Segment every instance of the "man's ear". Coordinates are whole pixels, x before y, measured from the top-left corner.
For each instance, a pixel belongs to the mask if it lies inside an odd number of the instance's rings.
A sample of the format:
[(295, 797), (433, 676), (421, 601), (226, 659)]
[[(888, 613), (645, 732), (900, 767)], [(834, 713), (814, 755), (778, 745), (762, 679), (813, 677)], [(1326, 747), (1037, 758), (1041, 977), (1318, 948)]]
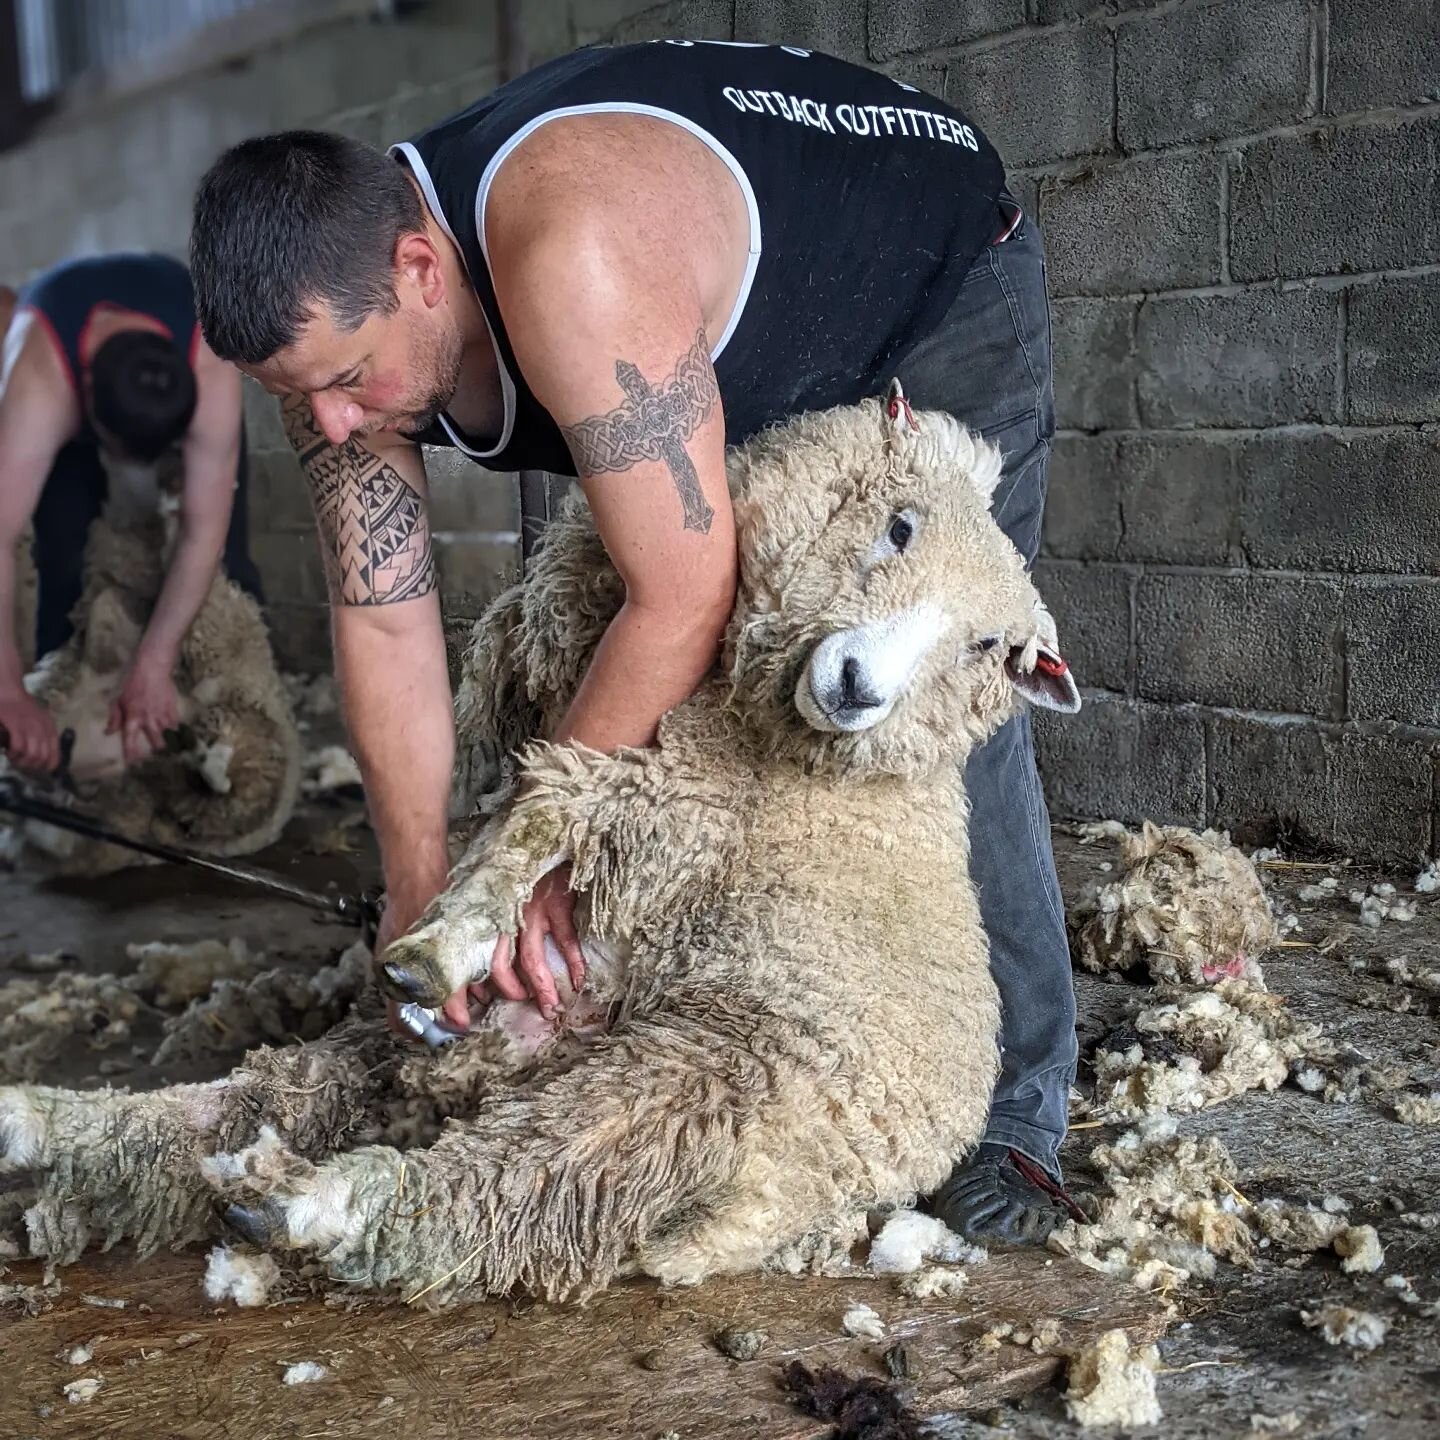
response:
[(1030, 646), (1012, 648), (1005, 665), (1007, 675), (1016, 688), (1031, 704), (1069, 714), (1077, 713), (1081, 707), (1081, 696), (1068, 664), (1055, 648), (1040, 641), (1034, 645), (1033, 669), (1024, 668)]
[(444, 300), (446, 293), (445, 279), (440, 253), (424, 230), (403, 234), (396, 242), (393, 260), (397, 286), (409, 285), (415, 289), (428, 308), (434, 308)]

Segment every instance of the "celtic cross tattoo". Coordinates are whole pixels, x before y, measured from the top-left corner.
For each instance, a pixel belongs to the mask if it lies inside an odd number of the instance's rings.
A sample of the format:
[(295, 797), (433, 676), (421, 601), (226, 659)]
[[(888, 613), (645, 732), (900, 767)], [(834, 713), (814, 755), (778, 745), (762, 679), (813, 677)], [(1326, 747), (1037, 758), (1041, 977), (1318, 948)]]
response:
[(281, 407), (287, 434), (298, 455), (310, 487), (324, 566), (332, 601), (355, 606), (379, 605), (422, 597), (437, 588), (425, 502), (394, 468), (354, 439), (336, 447), (318, 430), (305, 396), (287, 396)]
[(682, 503), (683, 528), (708, 534), (714, 511), (705, 499), (698, 475), (684, 445), (712, 414), (719, 396), (703, 329), (699, 330), (694, 345), (679, 358), (672, 376), (654, 386), (631, 361), (621, 360), (615, 364), (616, 380), (628, 400), (617, 408), (562, 429), (580, 475), (624, 472), (642, 461), (661, 461), (667, 466)]

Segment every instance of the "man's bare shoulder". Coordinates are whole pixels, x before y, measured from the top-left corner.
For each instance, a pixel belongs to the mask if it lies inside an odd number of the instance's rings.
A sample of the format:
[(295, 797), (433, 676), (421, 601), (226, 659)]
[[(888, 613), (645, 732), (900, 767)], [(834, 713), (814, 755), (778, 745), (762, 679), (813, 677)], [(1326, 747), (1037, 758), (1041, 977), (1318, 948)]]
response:
[(66, 364), (44, 324), (34, 312), (22, 307), (14, 316), (4, 338), (3, 368), (0, 372), (0, 424), (8, 420), (18, 429), (23, 415), (23, 430), (56, 444), (77, 431), (81, 419), (79, 401)]
[(749, 222), (745, 199), (728, 167), (703, 140), (673, 123), (651, 116), (623, 113), (566, 116), (547, 122), (522, 142), (494, 177), (486, 206), (486, 231), (489, 244), (503, 246), (512, 237), (524, 241), (560, 218), (580, 229), (627, 222), (636, 240), (667, 250), (725, 240), (728, 230), (742, 237)]

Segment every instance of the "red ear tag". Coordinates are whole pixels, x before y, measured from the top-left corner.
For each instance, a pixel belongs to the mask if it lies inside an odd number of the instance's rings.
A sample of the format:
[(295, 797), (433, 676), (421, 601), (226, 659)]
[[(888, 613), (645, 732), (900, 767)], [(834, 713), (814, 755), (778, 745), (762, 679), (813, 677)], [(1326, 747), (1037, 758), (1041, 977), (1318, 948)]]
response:
[(898, 419), (902, 407), (905, 414), (908, 427), (913, 430), (919, 429), (910, 404), (907, 398), (903, 394), (890, 397), (888, 404), (888, 415), (893, 420)]
[(1069, 670), (1068, 663), (1062, 658), (1058, 656), (1053, 657), (1042, 652), (1036, 657), (1035, 669), (1047, 675), (1057, 678), (1066, 674)]

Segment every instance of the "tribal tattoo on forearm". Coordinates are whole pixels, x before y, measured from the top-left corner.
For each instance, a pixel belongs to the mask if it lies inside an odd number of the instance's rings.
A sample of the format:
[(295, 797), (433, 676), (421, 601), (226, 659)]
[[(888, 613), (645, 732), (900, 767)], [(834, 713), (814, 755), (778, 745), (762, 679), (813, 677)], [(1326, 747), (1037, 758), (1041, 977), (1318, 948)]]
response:
[(662, 461), (668, 468), (682, 503), (684, 529), (708, 533), (713, 516), (685, 444), (713, 413), (719, 395), (703, 328), (692, 347), (679, 358), (672, 376), (653, 386), (633, 363), (621, 359), (615, 366), (616, 379), (628, 401), (605, 414), (590, 417), (562, 430), (580, 475), (594, 475), (625, 471), (644, 461)]
[(332, 602), (355, 606), (379, 605), (422, 597), (438, 588), (425, 502), (396, 470), (353, 438), (336, 447), (318, 430), (305, 396), (288, 396), (281, 406), (286, 432), (297, 453), (310, 486), (321, 552)]

